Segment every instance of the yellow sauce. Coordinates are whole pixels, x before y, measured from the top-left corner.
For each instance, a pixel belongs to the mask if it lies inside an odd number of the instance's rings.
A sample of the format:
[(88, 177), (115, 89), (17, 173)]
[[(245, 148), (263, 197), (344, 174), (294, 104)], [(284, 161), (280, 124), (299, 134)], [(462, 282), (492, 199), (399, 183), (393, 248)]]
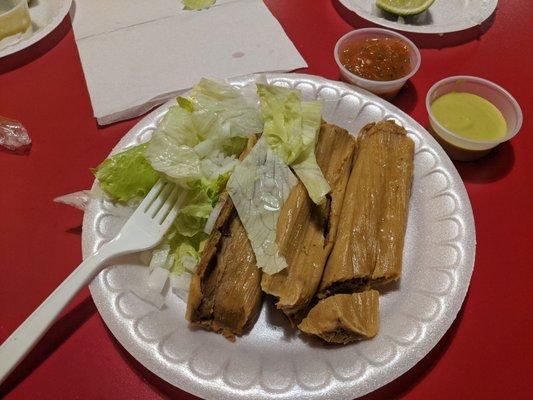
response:
[(507, 129), (507, 124), (501, 112), (489, 101), (479, 96), (470, 93), (462, 92), (450, 92), (436, 99), (431, 105), (431, 111), (439, 123), (446, 128), (456, 134), (465, 138), (480, 141), (492, 141), (500, 139), (506, 135)]
[(18, 2), (14, 0), (0, 0), (0, 40), (19, 33), (24, 33), (31, 25), (31, 20), (29, 14), (27, 4), (17, 4)]

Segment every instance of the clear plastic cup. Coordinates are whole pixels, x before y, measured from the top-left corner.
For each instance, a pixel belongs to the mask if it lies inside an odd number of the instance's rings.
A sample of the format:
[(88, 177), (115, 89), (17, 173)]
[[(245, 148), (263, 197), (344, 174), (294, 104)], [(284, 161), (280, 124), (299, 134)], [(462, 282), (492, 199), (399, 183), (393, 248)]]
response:
[[(466, 161), (477, 159), (486, 154), (501, 143), (508, 141), (517, 134), (521, 127), (523, 119), (521, 108), (511, 94), (501, 87), (485, 79), (471, 76), (453, 76), (442, 80), (434, 84), (429, 90), (426, 97), (426, 107), (428, 112), (431, 132), (451, 157), (457, 160)], [(447, 129), (436, 119), (431, 110), (431, 104), (439, 97), (450, 92), (465, 92), (477, 95), (487, 100), (500, 110), (507, 124), (507, 133), (503, 138), (491, 141), (480, 141), (466, 138), (458, 135)]]
[[(337, 42), (334, 51), (334, 58), (340, 70), (343, 80), (347, 82), (358, 86), (382, 97), (386, 99), (391, 99), (396, 95), (406, 82), (410, 78), (418, 71), (421, 63), (421, 56), (419, 51), (415, 44), (404, 36), (398, 33), (386, 29), (376, 28), (366, 28), (352, 31), (344, 35)], [(369, 38), (391, 38), (400, 39), (408, 45), (410, 51), (411, 63), (411, 71), (405, 76), (396, 80), (386, 81), (376, 81), (363, 78), (349, 71), (340, 61), (339, 55), (344, 49), (347, 44), (356, 41), (360, 41)]]
[(0, 49), (10, 46), (29, 36), (33, 30), (28, 5), (28, 0), (0, 0)]

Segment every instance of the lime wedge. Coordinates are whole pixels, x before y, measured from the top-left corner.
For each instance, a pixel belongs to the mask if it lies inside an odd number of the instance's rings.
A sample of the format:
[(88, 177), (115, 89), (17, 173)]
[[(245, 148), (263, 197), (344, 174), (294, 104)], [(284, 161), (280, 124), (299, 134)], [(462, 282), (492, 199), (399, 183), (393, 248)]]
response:
[(426, 10), (433, 4), (434, 0), (377, 0), (376, 5), (383, 10), (394, 14), (402, 16), (415, 15), (420, 13)]

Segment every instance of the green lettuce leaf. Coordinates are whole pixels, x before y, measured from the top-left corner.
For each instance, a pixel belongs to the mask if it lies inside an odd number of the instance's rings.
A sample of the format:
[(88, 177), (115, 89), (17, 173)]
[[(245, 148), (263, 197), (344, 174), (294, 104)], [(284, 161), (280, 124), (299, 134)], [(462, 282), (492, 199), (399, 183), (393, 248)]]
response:
[(322, 204), (325, 200), (327, 194), (331, 191), (331, 187), (325, 178), (316, 160), (315, 151), (318, 133), (321, 124), (322, 102), (318, 101), (310, 101), (308, 102), (302, 102), (301, 111), (302, 109), (302, 138), (304, 145), (304, 149), (292, 165), (293, 170), (300, 179), (306, 188), (310, 197), (315, 204)]
[(177, 99), (178, 105), (171, 107), (156, 129), (146, 151), (146, 156), (154, 169), (165, 174), (167, 178), (188, 189), (191, 181), (206, 180), (215, 180), (220, 176), (231, 172), (238, 163), (236, 156), (245, 148), (247, 138), (250, 134), (262, 131), (262, 121), (257, 106), (240, 91), (228, 84), (207, 79), (203, 79), (191, 90), (189, 98), (181, 97)]
[(173, 227), (165, 236), (162, 242), (153, 251), (153, 255), (150, 264), (158, 265), (162, 264), (162, 268), (168, 269), (172, 275), (180, 275), (185, 272), (190, 273), (194, 273), (197, 264), (200, 259), (202, 251), (209, 236), (202, 232), (192, 236), (186, 236), (180, 235)]
[(167, 266), (170, 270), (172, 274), (178, 275), (184, 272), (192, 272), (194, 267), (198, 261), (206, 241), (209, 235), (204, 232), (204, 228), (207, 220), (211, 213), (220, 193), (224, 189), (225, 178), (221, 177), (217, 182), (209, 182), (206, 184), (200, 181), (193, 182), (191, 190), (184, 189), (179, 198), (181, 205), (180, 211), (171, 228), (164, 238), (158, 249), (162, 249), (166, 246), (170, 248)]
[(192, 113), (194, 110), (194, 104), (188, 99), (180, 96), (176, 98), (178, 105), (183, 109), (187, 111)]
[(214, 116), (211, 118), (204, 118), (203, 120), (193, 119), (193, 113), (180, 106), (171, 106), (157, 127), (153, 135), (169, 136), (176, 142), (181, 145), (192, 147), (198, 143), (200, 135), (205, 135), (205, 131), (211, 128), (212, 124), (214, 124)]
[(224, 129), (219, 136), (230, 137), (238, 136), (243, 137), (247, 137), (254, 133), (260, 133), (263, 129), (263, 125), (260, 113), (257, 106), (257, 94), (252, 92), (248, 93), (242, 89), (237, 89), (226, 83), (211, 79), (207, 79), (203, 78), (190, 92), (190, 98), (194, 105), (195, 109), (203, 110), (214, 113), (218, 116)]
[(286, 164), (291, 165), (294, 171), (305, 186), (313, 203), (322, 204), (331, 189), (316, 161), (315, 152), (318, 131), (320, 127), (322, 111), (322, 103), (318, 101), (302, 102), (298, 91), (280, 87), (261, 84), (256, 84), (261, 104), (262, 116), (264, 123), (264, 129), (263, 134), (269, 146)]
[(174, 223), (175, 230), (181, 235), (188, 237), (191, 237), (202, 231), (207, 219), (193, 216), (187, 214), (179, 213)]
[(126, 202), (138, 197), (141, 198), (145, 196), (161, 176), (150, 164), (145, 157), (145, 152), (147, 148), (147, 144), (141, 144), (110, 157), (105, 160), (97, 167), (92, 170), (100, 185), (107, 195), (114, 200), (122, 202)]
[(192, 237), (183, 236), (176, 234), (170, 242), (171, 249), (170, 256), (171, 263), (170, 268), (171, 274), (180, 275), (185, 272), (192, 273), (196, 270), (196, 265), (200, 259), (201, 253), (207, 239), (208, 235), (202, 232)]
[(196, 181), (191, 184), (192, 188), (182, 195), (182, 206), (174, 224), (176, 231), (183, 236), (191, 237), (203, 231), (207, 220), (212, 212), (219, 199), (220, 193), (224, 190), (228, 175), (221, 175), (216, 180), (210, 181)]
[(212, 180), (203, 179), (190, 183), (191, 190), (200, 190), (204, 191), (209, 198), (213, 207), (218, 203), (220, 194), (225, 188), (230, 175), (229, 173), (219, 175), (216, 179)]
[(201, 172), (203, 177), (208, 180), (214, 180), (221, 176), (232, 172), (235, 167), (239, 162), (236, 157), (233, 156), (227, 157), (219, 153), (214, 153), (214, 155), (208, 158), (201, 160), (200, 165)]
[(146, 150), (146, 156), (154, 169), (165, 174), (170, 179), (182, 186), (186, 187), (189, 180), (201, 179), (200, 159), (191, 147), (181, 144), (174, 140), (171, 136), (165, 135), (160, 132), (155, 132)]
[(276, 86), (258, 84), (257, 88), (261, 104), (262, 116), (264, 123), (264, 127), (263, 134), (271, 149), (288, 165), (292, 164), (297, 158), (303, 150), (304, 146), (302, 135), (302, 127), (301, 104), (299, 92)]
[(226, 156), (238, 156), (241, 154), (245, 147), (248, 139), (245, 137), (236, 136), (232, 137), (223, 140), (221, 144), (221, 148), (223, 152)]
[(184, 196), (183, 205), (180, 210), (180, 213), (193, 217), (199, 218), (203, 218), (207, 219), (212, 211), (213, 207), (211, 199), (208, 195), (204, 187), (198, 187), (198, 188), (189, 190)]
[(182, 0), (182, 4), (184, 5), (184, 10), (200, 10), (208, 8), (215, 4), (216, 0)]

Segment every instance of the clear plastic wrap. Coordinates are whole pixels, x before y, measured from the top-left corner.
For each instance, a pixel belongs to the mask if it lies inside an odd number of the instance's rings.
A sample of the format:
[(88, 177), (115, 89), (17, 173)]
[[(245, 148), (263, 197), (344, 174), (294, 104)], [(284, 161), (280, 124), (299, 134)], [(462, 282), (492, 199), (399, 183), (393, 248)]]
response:
[(10, 151), (21, 153), (28, 153), (32, 142), (26, 129), (21, 122), (0, 116), (0, 146), (1, 146)]

